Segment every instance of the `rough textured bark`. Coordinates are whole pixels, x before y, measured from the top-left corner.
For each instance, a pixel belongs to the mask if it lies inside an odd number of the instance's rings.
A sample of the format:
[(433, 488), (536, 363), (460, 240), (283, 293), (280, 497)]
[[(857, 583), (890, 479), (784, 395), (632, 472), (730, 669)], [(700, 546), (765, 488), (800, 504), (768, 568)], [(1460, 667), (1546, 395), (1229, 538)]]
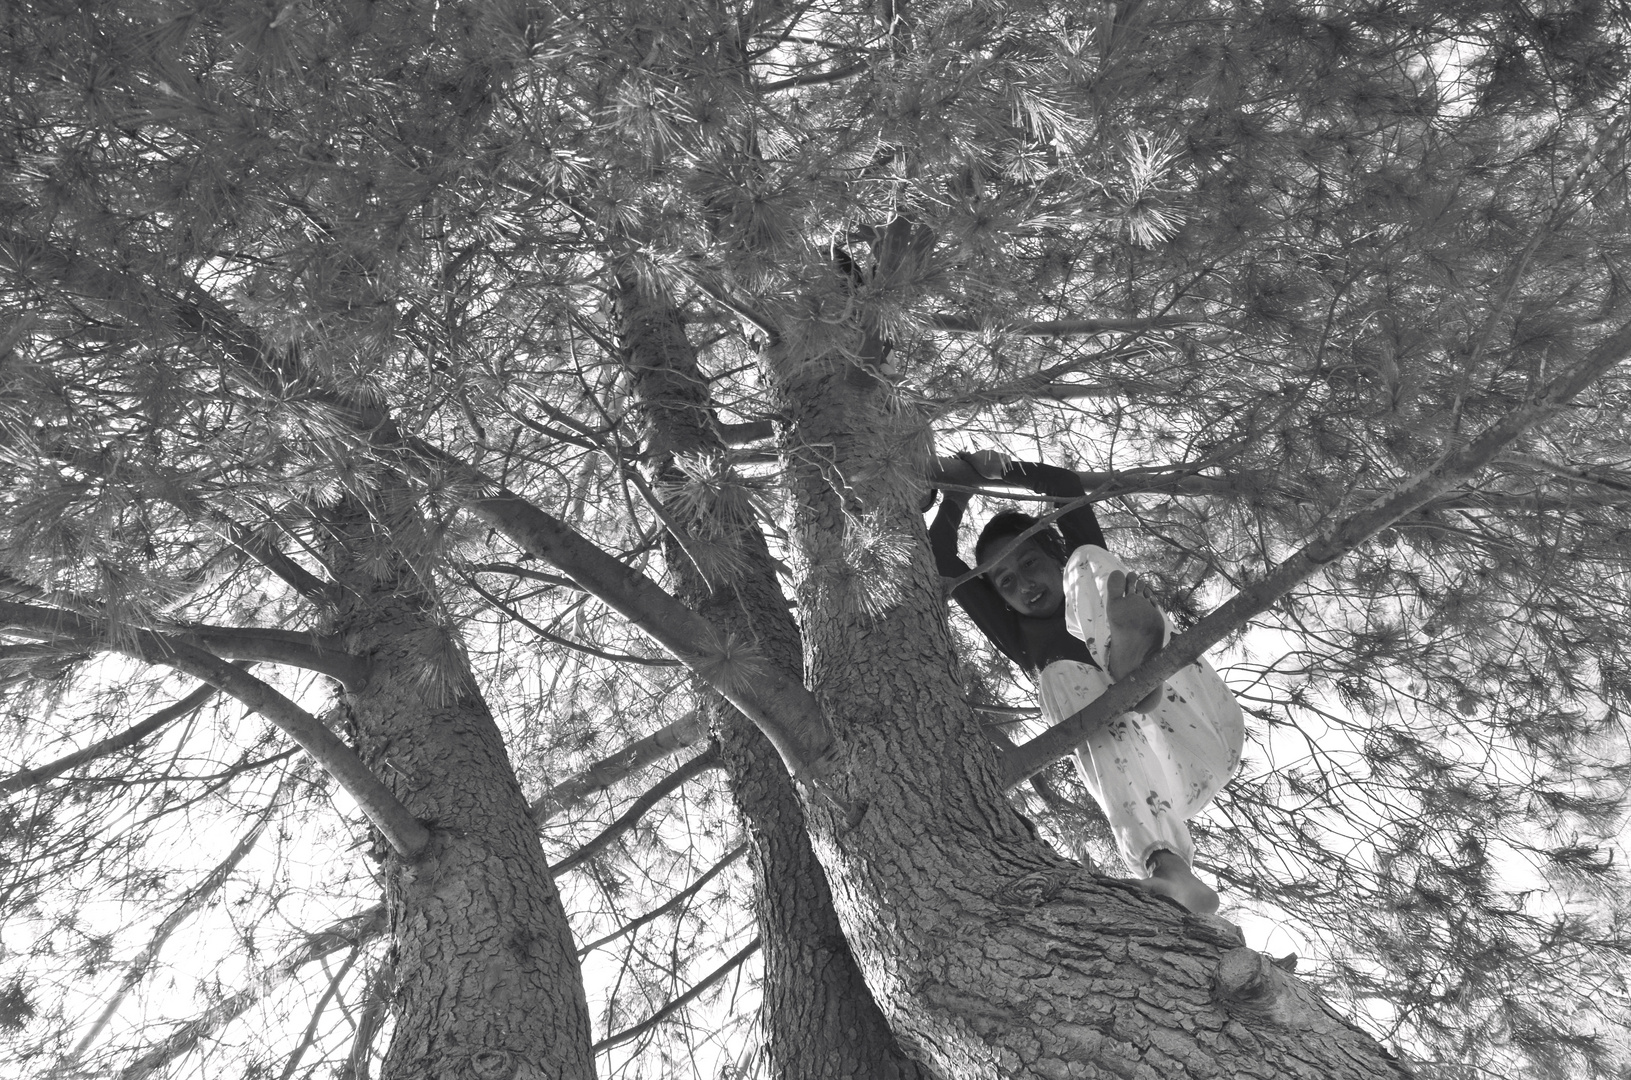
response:
[[(902, 1053), (863, 980), (840, 930), (824, 875), (807, 838), (798, 796), (774, 747), (749, 720), (716, 693), (704, 691), (704, 713), (718, 740), (732, 797), (749, 830), (764, 967), (762, 1019), (770, 1075), (787, 1080), (914, 1080), (928, 1074)], [(675, 483), (683, 479), (672, 462), (675, 454), (719, 454), (726, 446), (678, 313), (660, 301), (644, 302), (631, 285), (619, 297), (619, 313), (626, 361), (647, 422), (646, 447), (660, 482)], [(803, 647), (757, 523), (716, 505), (710, 521), (693, 520), (696, 543), (725, 545), (738, 561), (731, 574), (706, 583), (680, 545), (670, 544), (669, 557), (677, 595), (712, 623), (746, 635), (764, 659), (793, 674), (801, 669)]]
[(371, 507), (346, 506), (332, 520), (331, 570), (342, 588), (333, 623), (351, 652), (370, 658), (374, 674), (366, 688), (344, 697), (359, 752), (432, 832), (427, 851), (411, 863), (386, 855), (384, 867), (391, 938), (393, 1033), (382, 1074), (392, 1078), (592, 1078), (588, 1012), (572, 936), (521, 789), (511, 769), (499, 730), (475, 687), (462, 652), (436, 611), (427, 587), (395, 552), (373, 550), (389, 532), (395, 515), (414, 513), (410, 498), (391, 508), (386, 495)]
[(1193, 915), (1061, 858), (1037, 841), (1002, 797), (996, 758), (957, 686), (944, 604), (906, 477), (920, 473), (916, 418), (904, 412), (890, 386), (847, 361), (771, 356), (781, 382), (782, 450), (794, 493), (793, 547), (808, 682), (832, 724), (838, 766), (824, 784), (832, 797), (805, 800), (808, 820), (847, 939), (894, 1032), (939, 1074), (960, 1078), (1037, 1077), (1379, 1077), (1399, 1075), (1398, 1067), (1370, 1038), (1341, 1022), (1301, 1025), (1305, 1012), (1243, 1007), (1238, 998), (1218, 993), (1220, 962), (1241, 943), (1227, 922)]

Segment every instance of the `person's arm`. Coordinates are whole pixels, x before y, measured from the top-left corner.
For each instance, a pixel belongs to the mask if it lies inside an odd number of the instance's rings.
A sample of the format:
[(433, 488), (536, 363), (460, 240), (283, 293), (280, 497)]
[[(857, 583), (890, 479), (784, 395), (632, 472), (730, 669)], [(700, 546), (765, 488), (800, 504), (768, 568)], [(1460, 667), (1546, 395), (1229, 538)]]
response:
[[(1072, 499), (1080, 498), (1086, 491), (1076, 472), (1043, 463), (1012, 462), (1000, 477), (1003, 482), (1025, 487), (1040, 494)], [(1107, 549), (1107, 543), (1090, 503), (1063, 513), (1053, 522), (1064, 536), (1067, 552), (1088, 544)], [(1059, 503), (1045, 508), (1043, 513), (1056, 509)]]
[[(1028, 669), (1029, 661), (1025, 653), (1015, 614), (985, 579), (981, 577), (963, 583), (952, 593), (952, 597), (986, 637), (1021, 668)], [(940, 508), (929, 529), (930, 546), (939, 573), (943, 579), (956, 579), (972, 569), (957, 553), (958, 535), (970, 495), (966, 492), (944, 490)], [(980, 478), (967, 463), (952, 458), (937, 460), (935, 477), (944, 482), (977, 486)], [(958, 476), (958, 466), (968, 471), (966, 476)]]

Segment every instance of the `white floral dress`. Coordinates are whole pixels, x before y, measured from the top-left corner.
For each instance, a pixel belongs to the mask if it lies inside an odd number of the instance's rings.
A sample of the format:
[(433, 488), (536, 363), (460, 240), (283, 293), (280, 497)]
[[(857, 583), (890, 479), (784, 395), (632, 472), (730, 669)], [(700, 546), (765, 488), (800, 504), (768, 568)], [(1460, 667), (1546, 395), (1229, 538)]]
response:
[[(1161, 849), (1170, 850), (1191, 863), (1194, 849), (1186, 822), (1202, 810), (1239, 768), (1245, 726), (1238, 702), (1209, 663), (1201, 659), (1167, 679), (1161, 704), (1150, 714), (1124, 713), (1093, 732), (1074, 752), (1079, 774), (1106, 814), (1123, 857), (1136, 874), (1146, 874), (1148, 857)], [(1099, 667), (1071, 660), (1055, 660), (1043, 669), (1038, 678), (1044, 710), (1051, 724), (1057, 724), (1100, 696), (1110, 684), (1105, 660), (1109, 637), (1105, 603), (1105, 582), (1113, 571), (1127, 572), (1120, 559), (1100, 546), (1083, 545), (1073, 552), (1064, 573), (1067, 630), (1085, 643)], [(1167, 631), (1162, 644), (1171, 637), (1172, 623), (1163, 613)]]

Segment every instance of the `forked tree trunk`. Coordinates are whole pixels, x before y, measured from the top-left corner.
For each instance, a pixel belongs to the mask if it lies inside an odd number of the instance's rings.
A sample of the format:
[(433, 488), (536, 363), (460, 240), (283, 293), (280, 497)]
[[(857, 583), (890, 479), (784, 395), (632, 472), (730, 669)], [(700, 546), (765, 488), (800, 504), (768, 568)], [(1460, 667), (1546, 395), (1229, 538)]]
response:
[[(702, 688), (706, 714), (719, 741), (732, 798), (750, 833), (764, 971), (762, 1019), (770, 1076), (784, 1080), (924, 1080), (927, 1075), (900, 1050), (863, 981), (839, 927), (824, 875), (806, 836), (802, 810), (784, 764), (764, 735), (716, 692)], [(660, 300), (643, 301), (634, 286), (627, 283), (619, 298), (620, 330), (635, 394), (647, 423), (646, 451), (659, 484), (681, 482), (673, 455), (716, 455), (725, 449), (704, 382), (678, 312)], [(739, 563), (705, 582), (682, 545), (669, 540), (666, 550), (677, 595), (715, 625), (752, 640), (762, 659), (797, 674), (802, 664), (802, 646), (757, 520), (716, 506), (710, 520), (679, 521), (692, 527), (691, 549), (706, 568), (710, 561), (700, 545), (729, 551)], [(671, 501), (669, 513), (682, 513)]]
[(387, 853), (383, 864), (395, 981), (391, 999), (393, 1032), (381, 1074), (389, 1080), (512, 1080), (593, 1080), (589, 1016), (572, 933), (498, 729), (475, 686), (462, 648), (436, 610), (426, 584), (390, 544), (389, 534), (418, 512), (404, 489), (388, 486), (367, 508), (350, 503), (332, 522), (331, 564), (343, 592), (333, 626), (354, 653), (372, 659), (373, 674), (365, 689), (345, 696), (358, 752), (434, 835), (428, 851), (409, 864)]
[[(915, 505), (923, 461), (918, 420), (902, 411), (887, 384), (848, 362), (772, 357), (781, 385), (782, 449), (796, 507), (792, 533), (807, 679), (835, 730), (838, 764), (805, 809), (850, 947), (898, 1038), (939, 1074), (964, 1080), (1023, 1077), (1260, 1078), (1370, 1078), (1399, 1076), (1398, 1067), (1371, 1039), (1337, 1019), (1292, 982), (1261, 970), (1226, 922), (1194, 915), (1064, 860), (1033, 837), (1002, 795), (995, 755), (957, 687), (943, 599)], [(876, 539), (892, 534), (910, 541), (899, 548)]]

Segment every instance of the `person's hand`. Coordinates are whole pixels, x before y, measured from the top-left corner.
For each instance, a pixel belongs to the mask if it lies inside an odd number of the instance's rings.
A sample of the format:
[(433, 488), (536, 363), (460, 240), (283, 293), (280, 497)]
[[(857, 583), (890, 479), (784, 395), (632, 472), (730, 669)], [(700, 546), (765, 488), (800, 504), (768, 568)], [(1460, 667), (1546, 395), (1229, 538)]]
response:
[[(930, 484), (936, 487), (954, 486), (964, 488), (975, 488), (981, 485), (982, 477), (968, 462), (955, 455), (943, 455), (935, 458), (930, 466), (928, 477)], [(948, 488), (942, 492), (946, 498), (966, 506), (973, 493), (967, 490), (952, 490)]]
[(931, 464), (928, 478), (930, 483), (937, 486), (948, 484), (975, 487), (980, 485), (981, 475), (972, 465), (961, 456), (953, 455), (943, 455), (935, 458)]
[(958, 455), (981, 477), (991, 480), (998, 480), (1002, 479), (1011, 463), (1007, 455), (997, 450), (987, 449)]

